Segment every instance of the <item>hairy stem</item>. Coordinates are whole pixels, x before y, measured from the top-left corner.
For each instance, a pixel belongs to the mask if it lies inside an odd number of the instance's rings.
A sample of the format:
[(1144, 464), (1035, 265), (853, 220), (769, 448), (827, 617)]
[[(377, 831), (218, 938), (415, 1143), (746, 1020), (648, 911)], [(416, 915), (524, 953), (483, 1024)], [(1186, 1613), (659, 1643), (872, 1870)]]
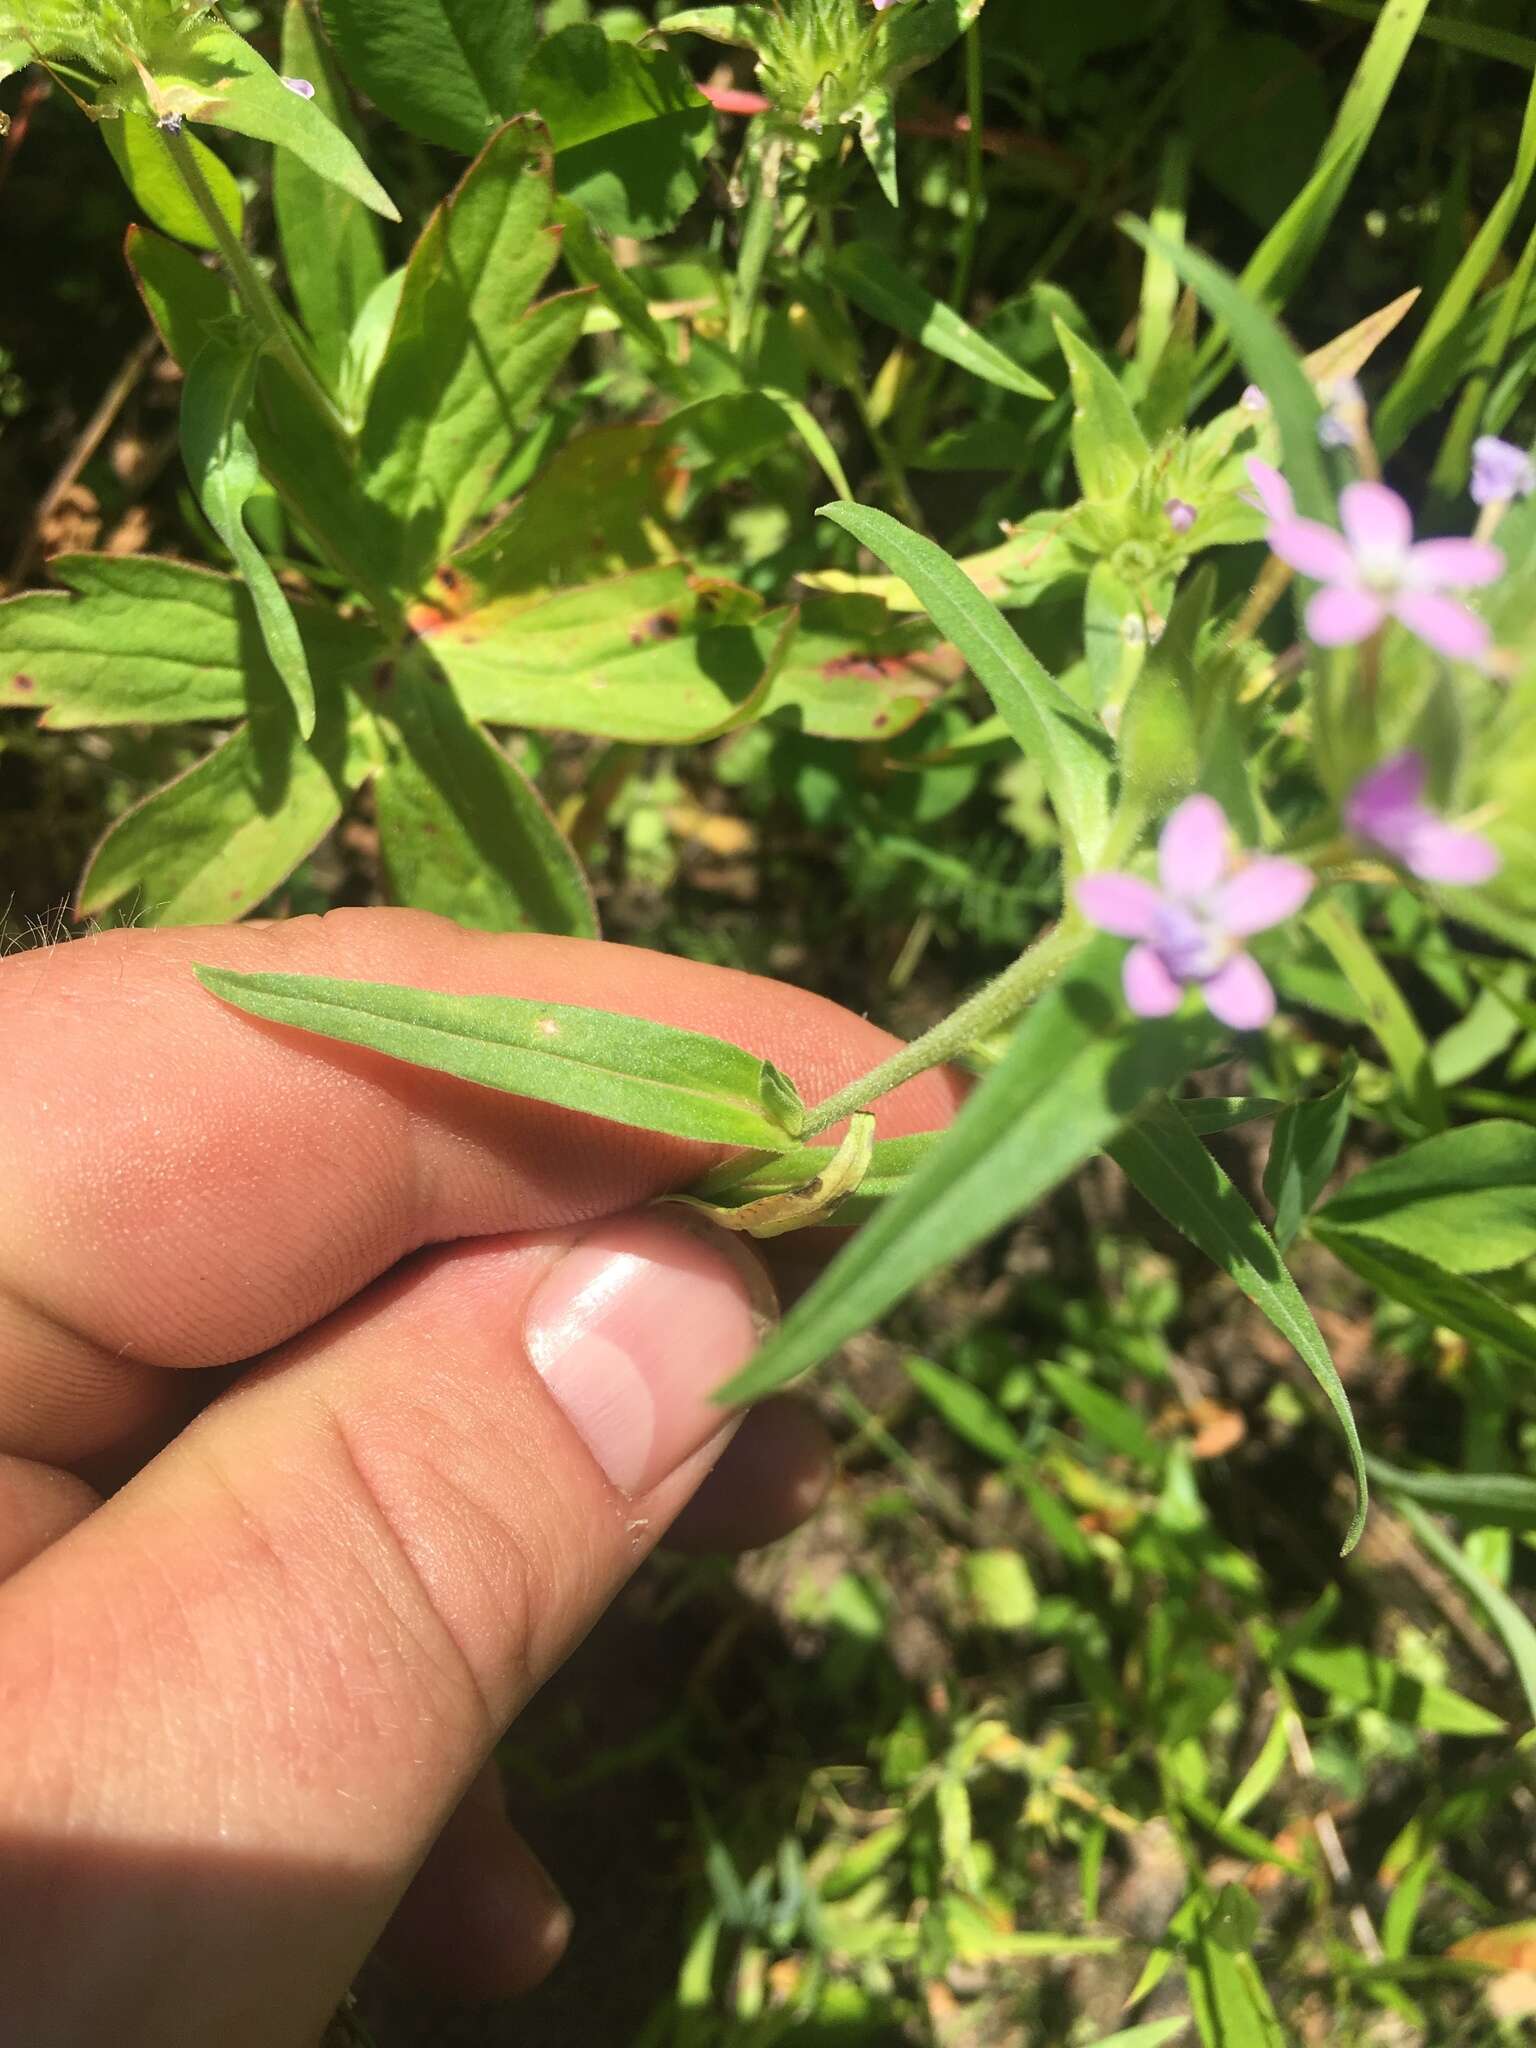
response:
[(1086, 943), (1090, 932), (1075, 918), (1067, 918), (1044, 933), (1016, 961), (940, 1023), (875, 1068), (811, 1109), (801, 1140), (806, 1141), (915, 1076), (954, 1057), (1015, 1018)]
[(190, 139), (180, 129), (162, 131), (181, 179), (207, 224), (246, 312), (302, 389), (319, 408), (324, 418), (341, 433), (346, 433), (332, 397), (295, 342), (278, 301), (223, 214), (199, 166)]

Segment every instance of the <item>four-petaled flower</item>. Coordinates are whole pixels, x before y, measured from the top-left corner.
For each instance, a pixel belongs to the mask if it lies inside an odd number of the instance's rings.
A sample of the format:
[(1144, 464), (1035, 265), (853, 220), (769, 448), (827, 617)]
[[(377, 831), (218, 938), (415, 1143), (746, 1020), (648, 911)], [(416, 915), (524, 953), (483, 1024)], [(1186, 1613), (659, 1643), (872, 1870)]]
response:
[[(1343, 531), (1280, 509), (1281, 502), (1255, 478), (1270, 524), (1267, 539), (1277, 558), (1321, 584), (1306, 607), (1307, 630), (1318, 645), (1334, 646), (1358, 643), (1377, 632), (1390, 615), (1447, 658), (1479, 662), (1487, 655), (1491, 636), (1485, 622), (1446, 592), (1492, 583), (1504, 572), (1503, 552), (1488, 543), (1459, 537), (1414, 542), (1410, 509), (1399, 495), (1381, 483), (1355, 482), (1344, 487), (1338, 504)], [(1264, 465), (1249, 464), (1250, 477)]]
[(1469, 494), (1479, 507), (1507, 503), (1515, 498), (1529, 495), (1536, 486), (1536, 466), (1526, 451), (1496, 436), (1484, 435), (1475, 440), (1472, 451), (1473, 463)]
[(1422, 800), (1427, 768), (1421, 754), (1408, 749), (1382, 763), (1359, 782), (1342, 807), (1345, 823), (1356, 836), (1380, 848), (1415, 876), (1427, 882), (1469, 886), (1488, 881), (1501, 867), (1501, 858), (1494, 846), (1480, 835), (1448, 825)]
[(1075, 887), (1078, 907), (1093, 926), (1136, 942), (1124, 959), (1123, 984), (1129, 1007), (1143, 1018), (1168, 1015), (1179, 1005), (1184, 987), (1198, 986), (1211, 1013), (1234, 1030), (1261, 1028), (1274, 1015), (1275, 997), (1265, 973), (1243, 947), (1245, 938), (1282, 922), (1300, 908), (1314, 887), (1312, 871), (1296, 862), (1265, 855), (1233, 860), (1226, 814), (1212, 797), (1196, 794), (1179, 806), (1165, 823), (1158, 848), (1159, 886), (1130, 874), (1109, 872), (1084, 876)]

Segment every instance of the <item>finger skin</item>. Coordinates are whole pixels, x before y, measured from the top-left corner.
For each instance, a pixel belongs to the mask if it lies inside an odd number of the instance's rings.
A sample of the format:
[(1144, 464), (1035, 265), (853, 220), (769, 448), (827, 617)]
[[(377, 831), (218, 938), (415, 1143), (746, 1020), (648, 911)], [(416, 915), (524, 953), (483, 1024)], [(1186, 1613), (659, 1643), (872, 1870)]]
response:
[[(476, 934), (422, 913), (368, 909), (260, 928), (114, 932), (0, 963), (0, 1019), (7, 1055), (0, 1072), (0, 1451), (71, 1463), (148, 1424), (164, 1392), (150, 1367), (207, 1367), (252, 1358), (310, 1326), (417, 1248), (458, 1238), (545, 1227), (620, 1211), (694, 1178), (720, 1155), (715, 1150), (519, 1099), (246, 1017), (203, 991), (191, 972), (196, 961), (251, 971), (309, 972), (462, 992), (530, 995), (649, 1017), (729, 1038), (785, 1067), (812, 1101), (877, 1063), (894, 1045), (886, 1034), (810, 992), (633, 948), (540, 936)], [(957, 1082), (934, 1072), (895, 1090), (878, 1108), (886, 1135), (940, 1126), (954, 1110)]]
[(0, 1455), (0, 1581), (10, 1576), (77, 1525), (99, 1504), (94, 1490), (74, 1475), (26, 1460)]

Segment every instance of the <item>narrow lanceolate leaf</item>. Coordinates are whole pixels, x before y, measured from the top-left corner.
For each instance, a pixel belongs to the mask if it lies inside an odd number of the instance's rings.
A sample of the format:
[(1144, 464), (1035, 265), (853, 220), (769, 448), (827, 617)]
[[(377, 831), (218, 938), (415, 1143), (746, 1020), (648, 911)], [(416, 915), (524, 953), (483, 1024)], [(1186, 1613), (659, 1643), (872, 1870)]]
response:
[[(238, 719), (261, 708), (283, 706), (283, 687), (266, 656), (251, 598), (241, 582), (205, 569), (151, 556), (57, 556), (47, 566), (68, 591), (29, 592), (0, 604), (0, 707), (41, 709), (43, 726), (55, 730), (140, 723), (158, 725)], [(310, 658), (333, 682), (358, 675), (384, 651), (369, 627), (340, 619), (329, 607), (300, 604), (293, 609)]]
[(1108, 1148), (1139, 1192), (1169, 1221), (1227, 1272), (1296, 1351), (1332, 1406), (1346, 1437), (1357, 1490), (1357, 1507), (1343, 1546), (1346, 1553), (1355, 1545), (1364, 1526), (1368, 1489), (1363, 1455), (1349, 1401), (1313, 1316), (1264, 1226), (1172, 1104), (1154, 1104)]
[(1127, 396), (1108, 365), (1059, 317), (1054, 323), (1057, 340), (1069, 369), (1073, 398), (1072, 445), (1082, 491), (1090, 499), (1121, 497), (1133, 486), (1150, 457), (1150, 449)]
[(386, 218), (399, 220), (399, 213), (353, 143), (317, 105), (289, 89), (249, 42), (221, 23), (215, 21), (201, 31), (193, 46), (196, 60), (216, 82), (204, 109), (191, 116), (294, 152), (317, 175), (334, 183)]
[(346, 798), (337, 734), (321, 755), (300, 739), (287, 708), (243, 725), (199, 762), (116, 821), (93, 855), (78, 892), (77, 915), (86, 918), (129, 903), (144, 922), (167, 925), (222, 923), (243, 916), (279, 887), (336, 823)]
[(1275, 1210), (1274, 1239), (1282, 1252), (1289, 1247), (1334, 1170), (1348, 1124), (1356, 1058), (1350, 1054), (1337, 1084), (1320, 1098), (1287, 1106), (1277, 1120), (1264, 1177), (1264, 1193)]
[(301, 735), (306, 738), (314, 732), (316, 713), (315, 693), (302, 640), (287, 597), (245, 523), (245, 508), (263, 484), (260, 464), (247, 425), (256, 361), (250, 352), (210, 336), (188, 372), (182, 398), (181, 439), (187, 470), (205, 513), (236, 561), (255, 607), (266, 649), (292, 700)]
[(1521, 1683), (1532, 1719), (1536, 1719), (1536, 1629), (1515, 1600), (1471, 1559), (1463, 1547), (1451, 1540), (1411, 1498), (1399, 1498), (1394, 1502), (1419, 1544), (1440, 1564), (1483, 1609), (1506, 1647)]
[(559, 245), (549, 159), (528, 124), (510, 123), (495, 135), (446, 203), (435, 214), (412, 252), (396, 319), (374, 384), (358, 449), (365, 489), (371, 499), (397, 516), (401, 537), (391, 575), (402, 594), (417, 589), (475, 515), (505, 464), (521, 426), (578, 338), (587, 299), (572, 293), (532, 307), (531, 300), (556, 260)]
[[(363, 308), (385, 275), (384, 251), (376, 219), (359, 199), (319, 176), (292, 151), (279, 150), (273, 162), (273, 203), (288, 282), (321, 366), (333, 383), (338, 377), (353, 329)], [(306, 0), (288, 0), (283, 19), (282, 60), (284, 74), (304, 79), (314, 87), (314, 104), (344, 133), (351, 134), (351, 118)]]
[(1536, 1530), (1536, 1480), (1516, 1473), (1474, 1473), (1428, 1470), (1412, 1472), (1367, 1455), (1367, 1467), (1376, 1488), (1453, 1516), (1473, 1527), (1497, 1527), (1523, 1531)]
[(947, 1136), (797, 1305), (757, 1359), (720, 1393), (731, 1402), (758, 1398), (828, 1357), (847, 1338), (872, 1324), (924, 1278), (1030, 1208), (1108, 1142), (1151, 1092), (1167, 1087), (1212, 1057), (1219, 1038), (1206, 1019), (1125, 1020), (1119, 986), (1120, 947), (1097, 942), (1024, 1018), (1001, 1061), (967, 1103)]
[(1443, 1325), (1474, 1342), (1490, 1344), (1526, 1364), (1536, 1365), (1536, 1326), (1487, 1285), (1466, 1275), (1449, 1272), (1427, 1259), (1365, 1235), (1333, 1230), (1320, 1218), (1314, 1220), (1310, 1234), (1372, 1286), (1438, 1325)]
[(831, 266), (832, 281), (862, 309), (935, 353), (993, 384), (1030, 398), (1049, 399), (1052, 395), (1048, 387), (1016, 364), (876, 244), (852, 242), (838, 250)]
[[(801, 1193), (812, 1180), (826, 1179), (842, 1148), (811, 1145), (756, 1164), (733, 1160), (689, 1188), (679, 1199), (692, 1200), (714, 1213), (747, 1208), (758, 1202)], [(920, 1164), (941, 1140), (942, 1133), (934, 1132), (875, 1142), (867, 1166), (852, 1189), (822, 1203), (827, 1213), (818, 1219), (844, 1228), (865, 1221), (885, 1202), (900, 1192)]]
[(484, 995), (465, 996), (397, 986), (291, 975), (245, 974), (200, 965), (198, 977), (210, 991), (252, 1015), (497, 1089), (634, 1127), (707, 1143), (780, 1151), (790, 1148), (805, 1115), (793, 1084), (772, 1065), (725, 1041), (646, 1019), (574, 1006)]
[(382, 863), (395, 901), (442, 914), (472, 928), (501, 931), (543, 931), (595, 939), (598, 929), (591, 891), (579, 861), (539, 794), (518, 766), (463, 711), (451, 692), (425, 662), (404, 661), (374, 709), (386, 756), (373, 784)]
[[(103, 121), (98, 129), (135, 200), (154, 225), (168, 234), (205, 250), (217, 247), (213, 233), (181, 177), (163, 134), (147, 116), (129, 111), (119, 119)], [(194, 157), (219, 208), (234, 234), (242, 234), (244, 209), (238, 185), (223, 161), (194, 137), (189, 138)]]
[(859, 135), (865, 155), (884, 195), (892, 207), (899, 206), (899, 193), (894, 106), (891, 94), (884, 89), (873, 89), (866, 96), (860, 112)]
[(539, 35), (534, 0), (320, 0), (324, 21), (347, 74), (392, 121), (426, 140), (473, 156), (499, 122), (521, 109), (520, 78)]
[(1353, 1175), (1318, 1215), (1331, 1234), (1360, 1234), (1427, 1260), (1456, 1275), (1492, 1272), (1513, 1266), (1536, 1253), (1536, 1127), (1509, 1119), (1493, 1119), (1434, 1135)]
[(1091, 866), (1103, 844), (1109, 817), (1109, 786), (1114, 754), (1107, 736), (1032, 655), (1001, 613), (944, 551), (877, 509), (833, 504), (819, 510), (854, 535), (912, 589), (943, 636), (955, 645), (987, 692), (1022, 750), (1037, 764), (1070, 847), (1083, 866)]
[(1248, 375), (1270, 401), (1282, 443), (1282, 465), (1300, 514), (1332, 524), (1336, 500), (1329, 485), (1317, 437), (1321, 409), (1316, 392), (1298, 356), (1270, 314), (1223, 268), (1187, 244), (1171, 242), (1132, 218), (1121, 217), (1122, 229), (1145, 249), (1159, 254), (1197, 293), (1209, 311), (1225, 325)]

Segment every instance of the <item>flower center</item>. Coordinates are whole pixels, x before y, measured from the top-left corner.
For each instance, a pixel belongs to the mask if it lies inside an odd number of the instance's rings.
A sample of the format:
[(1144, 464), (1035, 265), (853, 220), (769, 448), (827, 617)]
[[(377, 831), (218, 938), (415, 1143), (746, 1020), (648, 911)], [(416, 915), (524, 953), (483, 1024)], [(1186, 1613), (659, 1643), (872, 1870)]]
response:
[(1197, 902), (1165, 903), (1160, 910), (1151, 944), (1170, 974), (1180, 982), (1200, 982), (1210, 979), (1224, 964), (1233, 948), (1204, 905)]

